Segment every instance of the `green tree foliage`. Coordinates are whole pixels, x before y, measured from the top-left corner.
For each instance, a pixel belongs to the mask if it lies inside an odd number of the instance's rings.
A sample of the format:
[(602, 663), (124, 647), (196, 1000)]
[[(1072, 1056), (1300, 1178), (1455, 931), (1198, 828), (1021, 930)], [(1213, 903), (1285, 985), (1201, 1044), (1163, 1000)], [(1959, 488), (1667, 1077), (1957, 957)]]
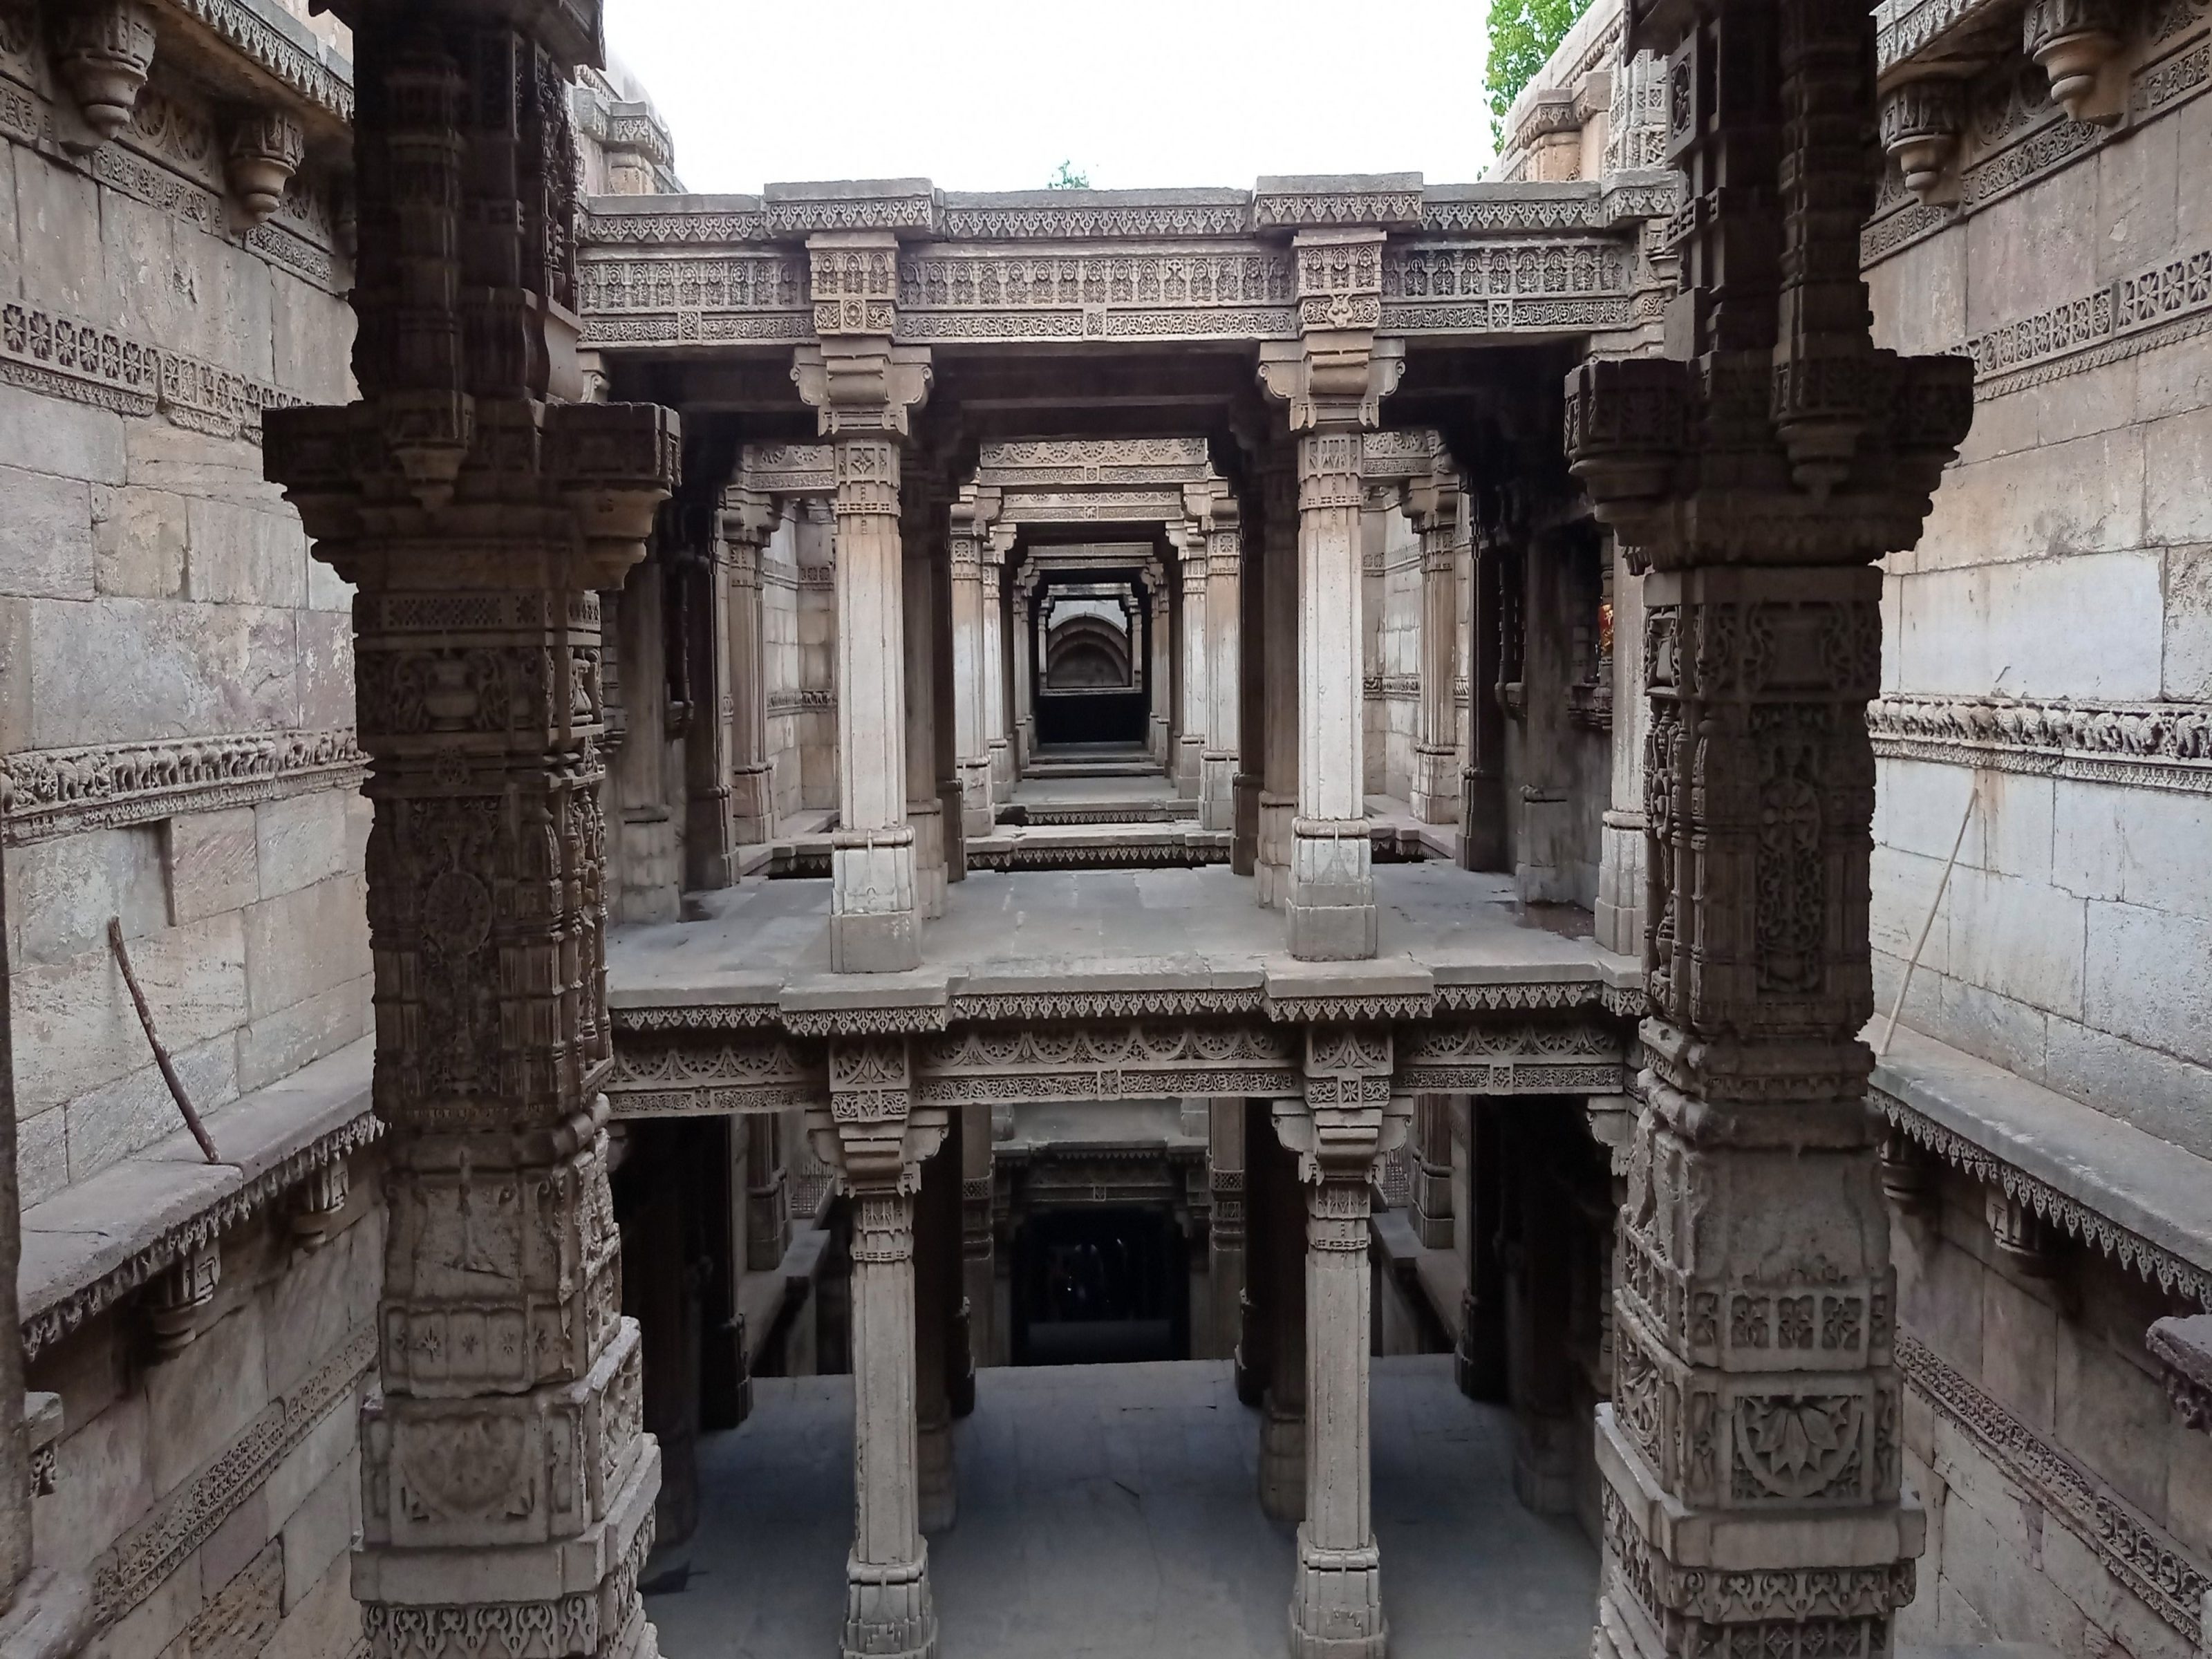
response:
[(1586, 9), (1589, 0), (1491, 0), (1488, 19), (1489, 51), (1485, 84), (1494, 143), (1503, 146), (1504, 120), (1513, 102)]
[(1091, 187), (1087, 171), (1077, 169), (1070, 160), (1063, 160), (1054, 175), (1048, 182), (1048, 189), (1088, 189)]

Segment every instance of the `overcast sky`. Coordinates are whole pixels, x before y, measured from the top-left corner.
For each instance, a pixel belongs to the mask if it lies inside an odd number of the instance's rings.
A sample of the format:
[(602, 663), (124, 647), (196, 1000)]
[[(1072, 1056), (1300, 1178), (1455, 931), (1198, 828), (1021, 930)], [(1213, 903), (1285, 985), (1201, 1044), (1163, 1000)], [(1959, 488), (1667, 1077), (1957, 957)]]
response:
[(1490, 159), (1488, 123), (1480, 102), (1485, 0), (605, 0), (608, 47), (644, 84), (673, 133), (678, 173), (695, 192), (757, 192), (765, 182), (921, 175), (950, 190), (1042, 188), (1066, 159), (1100, 189), (1202, 185), (1249, 187), (1260, 173), (1419, 170), (1431, 182), (1475, 179)]

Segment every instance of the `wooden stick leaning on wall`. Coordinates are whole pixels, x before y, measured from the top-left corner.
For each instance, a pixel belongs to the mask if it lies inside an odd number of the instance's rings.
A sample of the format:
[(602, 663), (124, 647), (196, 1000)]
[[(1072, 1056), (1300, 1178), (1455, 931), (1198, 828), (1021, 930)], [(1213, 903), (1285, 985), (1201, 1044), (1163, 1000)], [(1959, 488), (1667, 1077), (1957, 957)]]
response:
[(157, 1036), (149, 1007), (129, 959), (118, 917), (112, 917), (106, 930), (110, 946), (133, 1001), (139, 1021), (151, 1047), (159, 1068), (170, 1093), (207, 1163), (213, 1164), (222, 1161), (210, 1136), (188, 1097), (169, 1054)]

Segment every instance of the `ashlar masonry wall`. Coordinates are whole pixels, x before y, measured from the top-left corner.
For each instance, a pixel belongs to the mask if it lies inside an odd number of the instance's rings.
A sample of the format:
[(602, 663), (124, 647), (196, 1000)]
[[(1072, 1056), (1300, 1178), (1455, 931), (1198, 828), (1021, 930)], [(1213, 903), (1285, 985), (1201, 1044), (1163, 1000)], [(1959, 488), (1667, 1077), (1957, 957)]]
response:
[(1973, 793), (1977, 803), (1905, 1010), (1911, 1025), (2203, 1155), (2212, 1153), (2212, 103), (2204, 68), (2212, 11), (2185, 1), (2132, 9), (2130, 114), (2110, 128), (2075, 122), (1998, 73), (1974, 88), (1960, 207), (1925, 209), (1896, 194), (1867, 233), (1869, 283), (1881, 342), (1905, 351), (1972, 350), (1980, 365), (1975, 422), (1917, 548), (1887, 561), (1885, 699), (1871, 712), (1879, 763), (1873, 922), (1880, 996), (1886, 1009)]

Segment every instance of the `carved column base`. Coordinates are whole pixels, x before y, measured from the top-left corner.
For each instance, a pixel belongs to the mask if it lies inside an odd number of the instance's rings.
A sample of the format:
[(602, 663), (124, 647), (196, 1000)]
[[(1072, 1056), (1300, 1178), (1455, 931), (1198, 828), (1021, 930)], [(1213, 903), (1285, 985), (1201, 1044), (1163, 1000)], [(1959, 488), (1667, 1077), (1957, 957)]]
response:
[(963, 833), (967, 837), (988, 836), (995, 828), (990, 757), (987, 755), (964, 758), (957, 762)]
[(1412, 813), (1419, 821), (1428, 823), (1455, 823), (1460, 821), (1462, 805), (1459, 769), (1455, 749), (1423, 747), (1416, 749), (1411, 799)]
[(1594, 935), (1600, 947), (1626, 955), (1641, 955), (1644, 933), (1644, 896), (1645, 885), (1644, 819), (1642, 811), (1613, 809), (1603, 813), (1598, 892), (1594, 908)]
[(1463, 869), (1485, 872), (1509, 872), (1511, 867), (1508, 852), (1502, 775), (1492, 770), (1470, 768), (1462, 770), (1458, 864)]
[(1007, 738), (997, 737), (988, 740), (988, 764), (993, 784), (994, 801), (1008, 799), (1015, 777), (1014, 753), (1011, 741)]
[(1258, 1486), (1261, 1509), (1270, 1518), (1283, 1521), (1303, 1521), (1305, 1512), (1306, 1481), (1306, 1418), (1303, 1400), (1286, 1401), (1280, 1392), (1271, 1385), (1264, 1394)]
[(1199, 823), (1201, 829), (1212, 831), (1234, 830), (1236, 807), (1234, 797), (1235, 756), (1226, 752), (1206, 751), (1200, 757)]
[(1173, 772), (1177, 796), (1183, 799), (1196, 799), (1201, 796), (1203, 769), (1203, 738), (1185, 732), (1177, 740), (1175, 750)]
[(890, 829), (835, 832), (832, 838), (832, 912), (830, 921), (831, 969), (837, 972), (886, 972), (907, 970), (920, 965), (920, 916), (916, 899), (915, 838), (913, 828), (903, 825)]
[(1233, 874), (1252, 877), (1256, 872), (1260, 836), (1260, 808), (1261, 779), (1257, 774), (1236, 772), (1232, 778), (1233, 822), (1231, 827), (1231, 865)]
[(732, 787), (732, 813), (735, 843), (741, 846), (763, 844), (774, 839), (775, 823), (772, 793), (773, 771), (769, 765), (738, 767), (733, 773)]
[(1036, 742), (1034, 717), (1024, 714), (1017, 723), (1014, 742), (1014, 763), (1017, 777), (1025, 772), (1035, 757)]
[(925, 1534), (950, 1529), (957, 1518), (957, 1494), (950, 1398), (941, 1402), (941, 1414), (921, 1416), (917, 1425), (918, 1504), (919, 1523)]
[(1379, 924), (1370, 866), (1371, 848), (1364, 820), (1318, 820), (1301, 817), (1295, 819), (1285, 907), (1289, 915), (1290, 954), (1303, 961), (1364, 960), (1375, 957), (1378, 947)]
[[(463, 1627), (497, 1632), (512, 1645), (543, 1641), (550, 1651), (597, 1659), (657, 1659), (657, 1640), (637, 1591), (638, 1577), (654, 1541), (653, 1510), (660, 1474), (659, 1448), (650, 1437), (640, 1437), (640, 1450), (617, 1492), (608, 1495), (606, 1515), (576, 1534), (548, 1542), (501, 1547), (497, 1551), (496, 1592), (487, 1581), (488, 1553), (482, 1544), (416, 1547), (369, 1545), (356, 1551), (352, 1560), (352, 1592), (362, 1606), (363, 1632), (371, 1659), (417, 1659), (445, 1650), (452, 1631)], [(373, 1462), (378, 1423), (364, 1420), (364, 1441)], [(499, 1591), (513, 1599), (489, 1599)]]
[(1291, 1651), (1296, 1659), (1382, 1659), (1387, 1651), (1387, 1624), (1381, 1603), (1379, 1553), (1373, 1545), (1354, 1551), (1326, 1551), (1310, 1543), (1304, 1523), (1297, 1531), (1296, 1577), (1289, 1617)]
[(843, 1659), (934, 1659), (938, 1650), (938, 1630), (927, 1571), (927, 1550), (924, 1544), (914, 1561), (874, 1565), (848, 1559), (848, 1609), (841, 1643)]

